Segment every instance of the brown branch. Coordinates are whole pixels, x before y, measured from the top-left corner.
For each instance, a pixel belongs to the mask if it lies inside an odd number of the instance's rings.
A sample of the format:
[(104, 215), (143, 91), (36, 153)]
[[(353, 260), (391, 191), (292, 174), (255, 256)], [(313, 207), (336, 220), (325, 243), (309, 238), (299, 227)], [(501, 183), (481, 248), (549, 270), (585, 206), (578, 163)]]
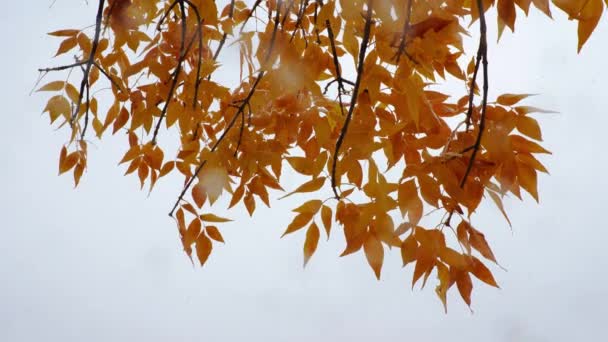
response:
[(89, 62), (87, 61), (80, 61), (72, 64), (57, 67), (43, 68), (39, 68), (38, 70), (39, 72), (43, 72), (60, 71), (65, 70), (84, 65), (85, 64)]
[[(196, 36), (198, 37), (198, 52), (197, 69), (195, 86), (192, 106), (194, 110), (198, 101), (198, 97), (199, 89), (201, 81), (200, 75), (202, 67), (202, 61), (203, 39), (203, 33), (202, 26), (204, 19), (202, 19), (199, 11), (197, 6), (188, 0), (184, 0), (190, 7), (194, 12), (197, 19), (197, 32)], [(187, 50), (189, 51), (193, 41), (194, 41), (194, 37)]]
[(373, 0), (367, 0), (367, 11), (363, 36), (360, 48), (357, 69), (357, 75), (349, 109), (344, 125), (342, 128), (340, 135), (336, 143), (335, 153), (334, 151), (331, 180), (332, 189), (336, 199), (341, 199), (337, 192), (336, 175), (336, 167), (337, 165), (339, 152), (345, 138), (357, 101), (362, 77), (364, 70), (364, 63), (366, 55), (366, 51), (369, 43), (372, 22), (373, 4)]
[(156, 28), (157, 31), (161, 31), (161, 27), (160, 27), (164, 22), (168, 16), (171, 11), (173, 10), (176, 5), (178, 5), (181, 0), (174, 0), (169, 7), (163, 14), (159, 20), (159, 21)]
[[(241, 115), (244, 110), (246, 105), (250, 100), (254, 93), (262, 77), (264, 76), (265, 72), (263, 69), (258, 75), (251, 88), (245, 100), (239, 107), (237, 111), (230, 121), (227, 125), (225, 130), (216, 142), (215, 142), (211, 148), (211, 153), (215, 152), (219, 146), (223, 141), (236, 122), (237, 118)], [(206, 164), (207, 160), (203, 160), (198, 166), (191, 178), (188, 181), (183, 189), (169, 214), (172, 218), (174, 212), (177, 208), (194, 181), (200, 173)]]
[[(243, 112), (249, 103), (255, 92), (257, 87), (264, 76), (266, 72), (265, 66), (269, 62), (276, 39), (276, 35), (280, 21), (280, 9), (282, 4), (282, 0), (278, 0), (277, 5), (277, 11), (275, 19), (274, 27), (268, 51), (262, 65), (261, 69), (252, 86), (246, 98), (241, 103), (237, 111), (227, 125), (225, 130), (219, 138), (213, 145), (211, 148), (211, 153), (215, 152), (220, 145), (225, 139), (228, 134), (235, 124), (239, 116), (243, 115)], [(203, 160), (196, 169), (194, 173), (186, 183), (184, 187), (169, 214), (172, 217), (179, 204), (187, 192), (206, 164), (207, 160)]]
[(242, 33), (248, 21), (253, 15), (256, 9), (259, 5), (261, 2), (261, 0), (256, 0), (256, 1), (252, 7), (251, 11), (245, 19), (241, 27), (240, 32), (241, 33)]
[[(410, 25), (413, 0), (408, 0), (407, 4), (406, 15), (404, 26), (402, 32), (402, 36), (398, 48), (397, 52), (393, 58), (396, 59), (397, 64), (399, 64), (400, 58), (402, 54), (407, 54), (406, 49), (408, 34), (410, 29)], [(407, 56), (412, 59), (409, 55)]]
[(286, 7), (285, 15), (284, 16), (281, 22), (282, 31), (283, 29), (284, 31), (284, 26), (287, 19), (289, 18), (291, 10), (294, 4), (295, 0), (289, 0), (288, 4)]
[(181, 73), (182, 65), (186, 55), (185, 45), (187, 26), (185, 9), (184, 0), (177, 0), (180, 8), (181, 16), (181, 30), (182, 28), (180, 45), (179, 56), (176, 68), (173, 73), (172, 77), (172, 81), (168, 95), (163, 107), (160, 117), (157, 123), (154, 131), (152, 140), (152, 144), (155, 145), (157, 138), (162, 122), (166, 115), (168, 110), (168, 107), (174, 95), (180, 73)]
[[(295, 27), (290, 38), (290, 43), (292, 42), (299, 28), (301, 28), (301, 24), (304, 16), (306, 7), (308, 6), (309, 0), (301, 0), (300, 3), (300, 7), (296, 21)], [(306, 32), (302, 27), (303, 37), (305, 41), (307, 45), (307, 40), (305, 34)]]
[(238, 141), (233, 156), (236, 157), (240, 148), (244, 134), (245, 124), (245, 118), (244, 111), (245, 110), (241, 111), (241, 124), (240, 128)]
[[(218, 46), (213, 56), (213, 60), (216, 61), (226, 41), (228, 34), (224, 32), (221, 40), (220, 41)], [(233, 18), (234, 14), (235, 0), (231, 0), (231, 2), (229, 10), (229, 18)], [(210, 80), (211, 75), (210, 74), (206, 80)]]
[[(340, 65), (335, 45), (335, 39), (333, 31), (329, 20), (326, 20), (326, 25), (328, 32), (328, 34), (332, 51), (333, 57), (334, 66), (336, 71), (336, 77), (335, 81), (337, 81), (338, 85), (338, 97), (341, 113), (344, 117), (344, 110), (342, 98), (342, 94), (345, 90), (341, 73)], [(326, 92), (329, 87), (329, 85), (334, 82), (329, 82), (325, 89)]]
[[(85, 116), (84, 125), (81, 134), (81, 140), (84, 140), (85, 135), (88, 127), (89, 121), (90, 108), (87, 105), (87, 111), (86, 109)], [(90, 103), (90, 82), (87, 81), (86, 86), (86, 99), (87, 103)], [(81, 69), (85, 69), (84, 68), (81, 64)]]
[[(463, 188), (471, 171), (477, 154), (480, 148), (482, 136), (485, 129), (485, 119), (487, 106), (488, 88), (488, 72), (487, 49), (487, 30), (484, 10), (482, 0), (477, 0), (477, 4), (480, 20), (480, 41), (476, 67), (476, 74), (479, 67), (480, 59), (483, 66), (484, 81), (483, 86), (483, 94), (481, 106), (481, 113), (478, 133), (467, 168), (460, 185)], [(469, 97), (469, 104), (472, 105), (472, 98), (474, 93), (472, 89)], [(471, 108), (467, 118), (467, 125), (469, 124), (470, 118), (470, 113), (473, 113)], [(474, 82), (470, 88), (474, 89)]]
[[(103, 13), (103, 9), (105, 4), (105, 0), (99, 0), (99, 4), (97, 13), (96, 17), (95, 32), (90, 54), (88, 58), (85, 63), (80, 65), (85, 65), (83, 77), (81, 82), (78, 100), (70, 121), (72, 127), (80, 111), (80, 107), (82, 103), (85, 88), (88, 84), (88, 80), (91, 69), (94, 62), (95, 55), (97, 51), (99, 43), (102, 23)], [(90, 104), (88, 101), (86, 105), (87, 111)]]
[(314, 23), (316, 38), (316, 43), (320, 45), (321, 43), (319, 31), (317, 27), (318, 15), (319, 7), (323, 7), (323, 3), (317, 0), (315, 3), (314, 12), (313, 23)]

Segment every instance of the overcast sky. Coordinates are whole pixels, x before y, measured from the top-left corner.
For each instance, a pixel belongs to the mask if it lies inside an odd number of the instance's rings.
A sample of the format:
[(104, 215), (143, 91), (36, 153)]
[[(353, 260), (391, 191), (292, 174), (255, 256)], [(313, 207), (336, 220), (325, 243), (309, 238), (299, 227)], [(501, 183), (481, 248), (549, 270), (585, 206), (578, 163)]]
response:
[(410, 289), (412, 267), (402, 270), (398, 251), (394, 250), (385, 258), (382, 281), (376, 281), (362, 253), (338, 259), (344, 240), (338, 233), (328, 242), (320, 241), (319, 248), (306, 269), (302, 270), (303, 233), (279, 239), (291, 216), (292, 202), (276, 201), (272, 209), (259, 209), (254, 219), (232, 212), (236, 222), (222, 228), (227, 244), (216, 248), (205, 268), (193, 268), (181, 248), (174, 222), (166, 215), (181, 185), (178, 179), (161, 182), (151, 196), (140, 191), (135, 177), (123, 177), (124, 169), (115, 165), (124, 152), (124, 138), (109, 138), (90, 147), (89, 167), (80, 187), (74, 190), (71, 175), (57, 177), (58, 150), (66, 138), (66, 130), (54, 131), (41, 113), (48, 94), (29, 94), (37, 78), (36, 68), (56, 64), (51, 58), (59, 43), (44, 33), (58, 29), (93, 24), (95, 1), (58, 0), (50, 9), (51, 0), (6, 1), (0, 14), (0, 30), (3, 34), (0, 92), (3, 113), (0, 178), (0, 341), (284, 341), (382, 340), (389, 341), (597, 341), (605, 338), (605, 320), (608, 315), (608, 230), (606, 204), (608, 160), (605, 134), (608, 123), (606, 87), (608, 44), (608, 21), (604, 18), (580, 55), (576, 54), (576, 26), (555, 9), (555, 22), (535, 13), (527, 20), (517, 22), (516, 34), (505, 33), (497, 47), (493, 30), (490, 35), (491, 98), (500, 92), (540, 93), (526, 103), (561, 112), (538, 116), (544, 131), (545, 145), (555, 154), (542, 159), (552, 174), (540, 176), (540, 206), (527, 195), (525, 202), (507, 201), (513, 233), (493, 206), (482, 206), (475, 223), (484, 231), (505, 271), (493, 268), (501, 290), (474, 283), (473, 315), (452, 288), (448, 301), (449, 312), (445, 315), (432, 283), (425, 290)]

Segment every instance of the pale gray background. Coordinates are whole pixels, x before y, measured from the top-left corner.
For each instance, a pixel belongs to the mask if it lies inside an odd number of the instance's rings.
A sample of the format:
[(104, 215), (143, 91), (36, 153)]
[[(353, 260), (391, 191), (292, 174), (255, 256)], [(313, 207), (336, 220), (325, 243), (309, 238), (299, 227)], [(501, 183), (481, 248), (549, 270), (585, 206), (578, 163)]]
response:
[(58, 64), (50, 59), (59, 41), (44, 35), (51, 30), (92, 25), (95, 7), (82, 1), (60, 0), (50, 9), (51, 0), (7, 1), (0, 12), (2, 39), (0, 98), (2, 105), (0, 189), (0, 341), (284, 341), (378, 340), (435, 341), (606, 341), (608, 244), (606, 197), (608, 162), (605, 133), (608, 126), (605, 95), (608, 24), (604, 18), (580, 55), (576, 54), (576, 25), (555, 9), (556, 23), (535, 13), (525, 22), (518, 21), (515, 35), (506, 32), (497, 48), (494, 30), (491, 34), (491, 98), (502, 91), (542, 93), (526, 103), (562, 112), (540, 115), (546, 146), (556, 154), (542, 159), (551, 170), (551, 176), (540, 176), (541, 205), (526, 196), (526, 202), (506, 201), (514, 226), (512, 233), (494, 206), (483, 206), (476, 222), (484, 230), (506, 272), (493, 268), (502, 289), (498, 290), (474, 282), (473, 315), (452, 289), (446, 316), (431, 286), (423, 290), (410, 290), (411, 268), (402, 271), (397, 251), (387, 256), (381, 282), (376, 281), (362, 254), (338, 259), (343, 241), (338, 233), (328, 243), (321, 240), (318, 251), (305, 271), (301, 268), (303, 233), (279, 240), (294, 202), (276, 202), (272, 210), (259, 210), (254, 220), (232, 212), (238, 222), (223, 227), (226, 245), (216, 249), (205, 268), (193, 268), (181, 249), (174, 223), (165, 215), (181, 186), (177, 179), (161, 182), (151, 196), (139, 191), (135, 177), (123, 177), (124, 168), (115, 167), (124, 150), (124, 138), (110, 138), (91, 147), (89, 168), (79, 189), (74, 190), (71, 176), (57, 177), (58, 148), (65, 142), (65, 131), (52, 131), (46, 116), (40, 116), (47, 94), (28, 95), (37, 77), (36, 67)]

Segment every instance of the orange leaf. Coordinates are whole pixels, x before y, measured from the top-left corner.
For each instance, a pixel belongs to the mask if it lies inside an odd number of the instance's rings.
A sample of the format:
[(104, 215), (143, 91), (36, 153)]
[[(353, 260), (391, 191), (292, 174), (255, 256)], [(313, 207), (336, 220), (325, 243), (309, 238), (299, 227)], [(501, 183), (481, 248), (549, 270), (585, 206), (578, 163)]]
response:
[(578, 28), (578, 52), (580, 52), (583, 46), (589, 38), (596, 27), (603, 13), (604, 5), (603, 0), (588, 0), (584, 1), (585, 4), (578, 17), (579, 21)]
[(517, 129), (523, 134), (538, 141), (542, 141), (542, 136), (540, 127), (537, 121), (531, 117), (525, 116), (521, 116), (517, 118)]
[(297, 208), (292, 210), (293, 212), (304, 213), (316, 214), (319, 210), (321, 208), (322, 202), (321, 200), (311, 200), (306, 202), (299, 207)]
[(498, 15), (511, 30), (514, 31), (514, 28), (516, 16), (515, 5), (513, 0), (498, 0), (497, 7)]
[(218, 223), (224, 222), (228, 222), (232, 221), (232, 220), (214, 215), (215, 214), (202, 214), (201, 216), (200, 214), (200, 219), (206, 222), (220, 222)]
[(472, 227), (472, 226), (468, 225), (469, 241), (472, 247), (478, 251), (481, 255), (490, 260), (496, 263), (496, 259), (487, 242), (484, 234)]
[(436, 267), (437, 269), (437, 276), (440, 282), (437, 286), (435, 290), (436, 293), (440, 299), (444, 307), (444, 310), (447, 314), (447, 291), (450, 286), (450, 276), (448, 268), (442, 263), (437, 263)]
[(45, 91), (58, 91), (62, 90), (65, 86), (66, 82), (62, 81), (55, 81), (47, 84), (37, 90), (38, 92)]
[(196, 248), (197, 256), (202, 266), (205, 264), (209, 257), (212, 251), (213, 246), (211, 240), (203, 233), (201, 233), (198, 237), (196, 241)]
[(471, 257), (471, 263), (470, 267), (471, 269), (471, 273), (480, 280), (487, 284), (498, 288), (499, 287), (494, 279), (493, 275), (485, 265), (481, 261), (474, 257)]
[(205, 190), (203, 185), (199, 182), (192, 189), (192, 196), (194, 201), (198, 208), (201, 208), (204, 204), (207, 198)]
[(332, 223), (332, 209), (327, 206), (323, 205), (321, 211), (321, 216), (324, 227), (327, 234), (328, 239), (329, 239)]
[(516, 104), (522, 100), (530, 96), (532, 96), (535, 94), (503, 94), (497, 98), (497, 103), (498, 103), (505, 106), (512, 106)]
[(380, 279), (381, 272), (384, 256), (384, 250), (381, 242), (373, 233), (368, 233), (367, 237), (363, 245), (366, 258), (369, 264), (373, 270), (375, 275), (378, 280)]
[(471, 294), (473, 286), (472, 281), (468, 272), (462, 271), (457, 271), (452, 276), (455, 280), (459, 291), (461, 296), (467, 305), (470, 306), (471, 304)]
[(314, 253), (317, 247), (320, 234), (318, 227), (315, 222), (312, 222), (308, 229), (306, 234), (306, 238), (303, 249), (304, 257), (304, 267), (306, 266), (310, 258)]
[(409, 235), (401, 244), (401, 260), (403, 260), (403, 268), (408, 264), (416, 259), (416, 251), (418, 248), (418, 243), (413, 235)]
[(305, 225), (312, 220), (312, 219), (314, 215), (310, 213), (303, 213), (298, 215), (297, 215), (293, 220), (288, 226), (286, 230), (281, 237), (294, 232), (300, 229)]
[(303, 184), (300, 186), (295, 190), (288, 194), (280, 198), (281, 199), (285, 198), (292, 195), (296, 193), (300, 193), (313, 192), (318, 190), (324, 185), (326, 178), (324, 177), (320, 177), (312, 180)]
[(220, 232), (216, 226), (214, 226), (208, 225), (205, 230), (209, 237), (214, 240), (220, 242), (224, 243), (225, 242)]

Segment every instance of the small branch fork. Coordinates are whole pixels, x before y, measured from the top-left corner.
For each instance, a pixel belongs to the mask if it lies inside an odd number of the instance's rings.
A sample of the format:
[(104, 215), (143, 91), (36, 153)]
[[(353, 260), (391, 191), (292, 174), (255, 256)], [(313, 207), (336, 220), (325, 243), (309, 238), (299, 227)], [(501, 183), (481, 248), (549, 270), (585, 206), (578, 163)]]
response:
[[(225, 139), (229, 132), (234, 126), (240, 116), (244, 121), (244, 110), (249, 107), (249, 103), (255, 92), (261, 80), (264, 76), (268, 67), (270, 67), (269, 63), (274, 47), (278, 28), (280, 24), (280, 10), (282, 6), (283, 0), (277, 0), (277, 9), (274, 21), (274, 26), (268, 50), (266, 54), (260, 70), (251, 87), (247, 96), (240, 104), (236, 112), (228, 123), (224, 131), (216, 142), (212, 146), (210, 150), (211, 153), (215, 152), (220, 145)], [(169, 216), (174, 217), (172, 216), (187, 192), (206, 164), (207, 160), (205, 159), (200, 162), (194, 173), (186, 183), (170, 212), (169, 211)]]
[[(179, 6), (181, 19), (181, 37), (179, 55), (177, 65), (171, 76), (171, 85), (165, 102), (161, 111), (160, 117), (155, 127), (152, 140), (152, 144), (156, 144), (159, 131), (162, 123), (167, 113), (169, 105), (175, 94), (180, 74), (183, 68), (183, 64), (190, 49), (194, 42), (195, 38), (198, 38), (198, 51), (197, 72), (192, 106), (195, 108), (198, 101), (198, 95), (200, 83), (200, 77), (202, 58), (202, 49), (203, 45), (202, 36), (202, 20), (199, 12), (197, 6), (188, 0), (175, 0), (165, 12), (159, 21), (157, 28), (159, 31), (162, 24), (166, 19), (171, 11), (177, 6)], [(190, 43), (186, 46), (187, 25), (186, 8), (186, 3), (193, 11), (197, 19), (197, 33)]]
[[(224, 46), (227, 39), (228, 33), (224, 32), (221, 40), (220, 41), (218, 46), (213, 56), (213, 61), (217, 61), (218, 58), (221, 51)], [(235, 0), (231, 0), (229, 11), (229, 18), (233, 18), (234, 16)], [(210, 80), (211, 75), (210, 74), (206, 80)]]
[(485, 119), (487, 106), (488, 88), (488, 72), (487, 49), (487, 29), (485, 17), (485, 13), (482, 0), (476, 0), (480, 21), (480, 40), (476, 60), (474, 74), (470, 88), (469, 99), (469, 105), (466, 120), (467, 132), (471, 123), (471, 119), (473, 110), (473, 106), (474, 90), (480, 64), (483, 64), (483, 91), (481, 107), (481, 111), (479, 129), (474, 145), (466, 149), (465, 152), (471, 150), (472, 152), (466, 171), (461, 182), (460, 187), (463, 188), (471, 171), (477, 154), (480, 148), (482, 136), (485, 129)]
[[(340, 199), (337, 189), (336, 175), (336, 171), (339, 153), (347, 132), (357, 101), (362, 77), (364, 70), (364, 63), (369, 42), (371, 30), (373, 9), (373, 0), (367, 0), (367, 11), (365, 19), (365, 25), (358, 58), (357, 75), (351, 99), (350, 107), (343, 126), (337, 141), (333, 159), (331, 178), (332, 189), (336, 199)], [(338, 80), (339, 84), (343, 81)]]
[(300, 0), (300, 6), (294, 30), (290, 38), (290, 43), (292, 42), (299, 28), (300, 30), (301, 28), (303, 39), (305, 40), (306, 48), (308, 45), (308, 40), (306, 36), (306, 30), (301, 26), (302, 22), (303, 19), (305, 15), (305, 11), (308, 6), (310, 0)]
[[(105, 0), (99, 0), (98, 11), (97, 10), (95, 29), (94, 37), (90, 54), (88, 58), (84, 64), (84, 70), (79, 92), (79, 97), (75, 108), (71, 118), (70, 123), (73, 126), (76, 119), (80, 111), (80, 107), (82, 103), (83, 97), (85, 90), (89, 85), (89, 76), (99, 44), (103, 15), (103, 11), (105, 3)], [(87, 99), (86, 106), (86, 112), (88, 112), (90, 103)], [(82, 136), (84, 136), (85, 132), (83, 129)]]
[(338, 97), (339, 101), (340, 109), (342, 113), (342, 116), (344, 116), (344, 110), (342, 98), (343, 93), (346, 91), (344, 87), (344, 79), (342, 78), (340, 65), (335, 45), (335, 37), (329, 20), (326, 20), (326, 25), (331, 46), (333, 57), (333, 61), (336, 72), (336, 78), (332, 81), (327, 84), (325, 88), (324, 94), (326, 93), (332, 83), (337, 82), (338, 84)]
[(95, 67), (119, 90), (123, 90), (119, 83), (107, 72), (103, 68), (100, 64), (95, 61), (95, 56), (98, 49), (103, 21), (103, 8), (105, 4), (105, 0), (100, 0), (96, 17), (95, 31), (91, 51), (87, 59), (70, 64), (56, 67), (40, 68), (37, 71), (45, 73), (57, 71), (61, 71), (80, 67), (83, 73), (83, 77), (80, 86), (79, 97), (70, 118), (70, 125), (73, 126), (78, 116), (83, 100), (86, 102), (85, 114), (85, 121), (84, 126), (81, 132), (81, 139), (84, 139), (88, 127), (90, 99), (90, 87), (89, 76), (92, 68)]
[(413, 0), (408, 0), (407, 5), (405, 22), (403, 27), (401, 39), (396, 53), (393, 59), (395, 59), (397, 64), (399, 64), (401, 55), (405, 54), (411, 60), (413, 59), (407, 54), (406, 49), (408, 34), (410, 29), (411, 15), (412, 10)]

